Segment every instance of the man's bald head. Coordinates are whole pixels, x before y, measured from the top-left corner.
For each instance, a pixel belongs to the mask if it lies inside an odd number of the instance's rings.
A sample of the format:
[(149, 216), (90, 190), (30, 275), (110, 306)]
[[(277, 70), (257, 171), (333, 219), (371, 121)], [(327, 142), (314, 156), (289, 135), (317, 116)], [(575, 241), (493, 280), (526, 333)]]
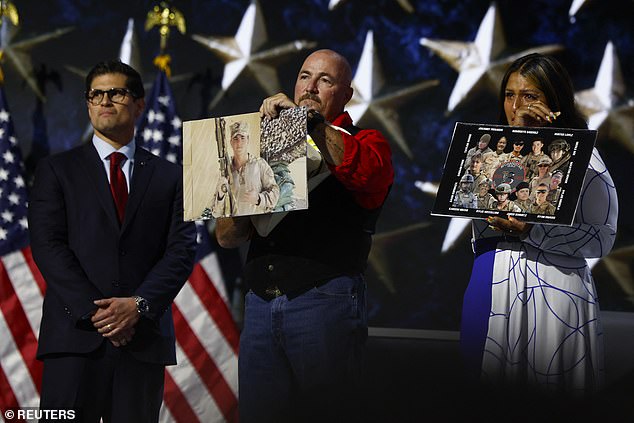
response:
[(311, 53), (305, 60), (299, 73), (295, 87), (295, 103), (318, 111), (329, 121), (333, 120), (344, 111), (344, 107), (351, 98), (353, 91), (351, 87), (352, 71), (348, 61), (340, 54), (332, 50), (322, 49)]

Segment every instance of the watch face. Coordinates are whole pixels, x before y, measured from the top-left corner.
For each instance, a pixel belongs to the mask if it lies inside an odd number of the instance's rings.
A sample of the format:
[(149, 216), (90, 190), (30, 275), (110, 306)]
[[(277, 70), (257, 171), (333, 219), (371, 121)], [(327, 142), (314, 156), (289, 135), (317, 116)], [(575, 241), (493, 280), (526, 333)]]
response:
[(149, 305), (147, 301), (144, 298), (140, 297), (136, 297), (137, 310), (141, 313), (145, 313), (149, 311)]

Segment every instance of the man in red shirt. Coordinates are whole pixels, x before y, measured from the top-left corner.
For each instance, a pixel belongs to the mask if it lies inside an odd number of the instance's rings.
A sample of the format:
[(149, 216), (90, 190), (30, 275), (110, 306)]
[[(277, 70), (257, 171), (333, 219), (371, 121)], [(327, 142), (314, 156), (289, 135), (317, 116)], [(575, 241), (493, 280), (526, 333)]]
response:
[(241, 335), (239, 361), (240, 413), (242, 422), (321, 421), (355, 421), (359, 419), (359, 398), (362, 355), (367, 335), (364, 273), (377, 218), (393, 180), (390, 145), (379, 131), (356, 128), (344, 107), (353, 95), (351, 67), (345, 58), (332, 50), (318, 50), (307, 57), (296, 80), (294, 100), (281, 93), (265, 99), (260, 110), (264, 118), (275, 119), (281, 110), (301, 106), (308, 108), (308, 131), (329, 173), (309, 194), (309, 209), (291, 212), (268, 234), (257, 233), (249, 217), (217, 219), (216, 235), (222, 247), (237, 247), (250, 240), (244, 273), (249, 290), (246, 297), (244, 327)]

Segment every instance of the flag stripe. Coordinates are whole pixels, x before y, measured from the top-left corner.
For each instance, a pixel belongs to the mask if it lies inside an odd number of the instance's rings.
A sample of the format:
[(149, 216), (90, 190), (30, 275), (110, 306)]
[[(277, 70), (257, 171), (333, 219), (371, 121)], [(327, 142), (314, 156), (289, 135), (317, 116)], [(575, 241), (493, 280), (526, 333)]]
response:
[(196, 265), (189, 279), (192, 287), (201, 300), (208, 312), (216, 323), (219, 329), (233, 350), (236, 355), (238, 352), (239, 338), (235, 323), (226, 303), (222, 299), (212, 281), (200, 265)]
[(16, 294), (13, 286), (10, 280), (4, 265), (0, 265), (0, 309), (5, 316), (10, 317), (10, 324), (8, 328), (24, 360), (27, 365), (32, 378), (37, 383), (38, 391), (41, 383), (42, 368), (36, 360), (37, 339), (31, 329), (28, 319)]
[(42, 295), (33, 278), (20, 249), (28, 245), (27, 202), (27, 185), (23, 175), (24, 170), (22, 158), (18, 142), (14, 135), (14, 128), (3, 87), (0, 88), (0, 185), (0, 257), (0, 402), (10, 401), (14, 407), (32, 407), (38, 404), (42, 370), (42, 363), (36, 360), (37, 338), (40, 323)]
[(192, 408), (196, 413), (200, 421), (205, 423), (210, 422), (224, 422), (226, 421), (216, 403), (203, 382), (200, 375), (189, 360), (182, 347), (177, 340), (176, 345), (177, 358), (180, 365), (167, 367), (174, 380), (178, 383), (182, 393)]
[(158, 422), (161, 423), (172, 423), (176, 421), (176, 420), (171, 413), (169, 408), (165, 405), (164, 401), (163, 404), (160, 410)]
[(30, 268), (33, 279), (36, 283), (40, 290), (42, 297), (45, 295), (46, 289), (46, 283), (33, 258), (32, 253), (30, 246), (22, 249), (22, 253), (24, 257), (26, 263)]
[(203, 268), (207, 274), (209, 278), (213, 283), (218, 293), (226, 304), (230, 304), (230, 302), (227, 293), (225, 281), (221, 271), (221, 266), (216, 253), (211, 253), (202, 258), (199, 263)]
[[(176, 298), (173, 309), (178, 365), (166, 368), (177, 390), (171, 389), (165, 393), (166, 412), (162, 414), (161, 419), (168, 419), (167, 410), (172, 414), (172, 421), (192, 421), (189, 409), (181, 413), (176, 405), (186, 401), (198, 420), (202, 422), (223, 422), (237, 414), (237, 368), (238, 332), (227, 304), (228, 298), (218, 262), (209, 244), (209, 235), (204, 224), (197, 222), (198, 257), (203, 257), (197, 263), (189, 280)], [(157, 74), (151, 93), (146, 100), (146, 108), (136, 132), (136, 144), (173, 163), (182, 164), (182, 125), (177, 113), (169, 82), (164, 71)]]
[(165, 371), (164, 403), (169, 409), (175, 422), (180, 423), (194, 423), (199, 422), (195, 412), (190, 406), (179, 387), (170, 374), (169, 371)]
[(216, 323), (207, 312), (204, 305), (201, 300), (192, 289), (190, 284), (186, 284), (176, 298), (175, 303), (200, 342), (203, 346), (208, 354), (217, 365), (224, 379), (237, 397), (238, 393), (237, 357), (217, 327)]
[(26, 262), (21, 250), (15, 252), (2, 257), (2, 262), (13, 285), (16, 294), (25, 313), (31, 327), (32, 333), (39, 334), (39, 330), (41, 318), (41, 313), (43, 298), (40, 290), (34, 279), (30, 269)]
[(234, 421), (235, 415), (237, 411), (235, 405), (237, 402), (236, 398), (230, 387), (224, 379), (215, 363), (208, 354), (191, 328), (177, 306), (175, 305), (173, 309), (174, 320), (178, 342), (182, 345), (183, 350), (199, 374), (204, 376), (203, 381), (227, 421)]
[[(39, 399), (39, 394), (34, 381), (33, 377), (30, 372), (34, 369), (41, 374), (41, 362), (31, 362), (28, 366), (14, 341), (14, 338), (11, 332), (14, 320), (10, 319), (5, 320), (6, 314), (0, 312), (0, 348), (1, 366), (19, 406), (36, 406)], [(35, 380), (39, 381), (41, 377)]]
[(14, 408), (18, 406), (18, 402), (13, 392), (12, 388), (0, 362), (0, 410), (4, 411), (5, 410), (10, 408)]

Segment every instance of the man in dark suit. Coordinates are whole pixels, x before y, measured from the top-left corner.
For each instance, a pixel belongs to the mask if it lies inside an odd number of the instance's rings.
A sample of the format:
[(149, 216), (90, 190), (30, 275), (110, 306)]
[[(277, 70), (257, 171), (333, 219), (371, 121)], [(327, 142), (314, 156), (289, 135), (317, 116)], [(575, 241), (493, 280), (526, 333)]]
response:
[(132, 68), (118, 61), (97, 64), (86, 77), (87, 108), (94, 131), (92, 141), (69, 151), (43, 159), (38, 165), (30, 198), (29, 223), (33, 256), (47, 283), (37, 355), (44, 363), (40, 407), (50, 409), (75, 409), (81, 422), (147, 422), (157, 421), (163, 393), (164, 366), (176, 363), (171, 303), (192, 271), (195, 249), (195, 225), (183, 220), (182, 169), (136, 146), (134, 139), (135, 122), (144, 109), (144, 90), (140, 75)]

